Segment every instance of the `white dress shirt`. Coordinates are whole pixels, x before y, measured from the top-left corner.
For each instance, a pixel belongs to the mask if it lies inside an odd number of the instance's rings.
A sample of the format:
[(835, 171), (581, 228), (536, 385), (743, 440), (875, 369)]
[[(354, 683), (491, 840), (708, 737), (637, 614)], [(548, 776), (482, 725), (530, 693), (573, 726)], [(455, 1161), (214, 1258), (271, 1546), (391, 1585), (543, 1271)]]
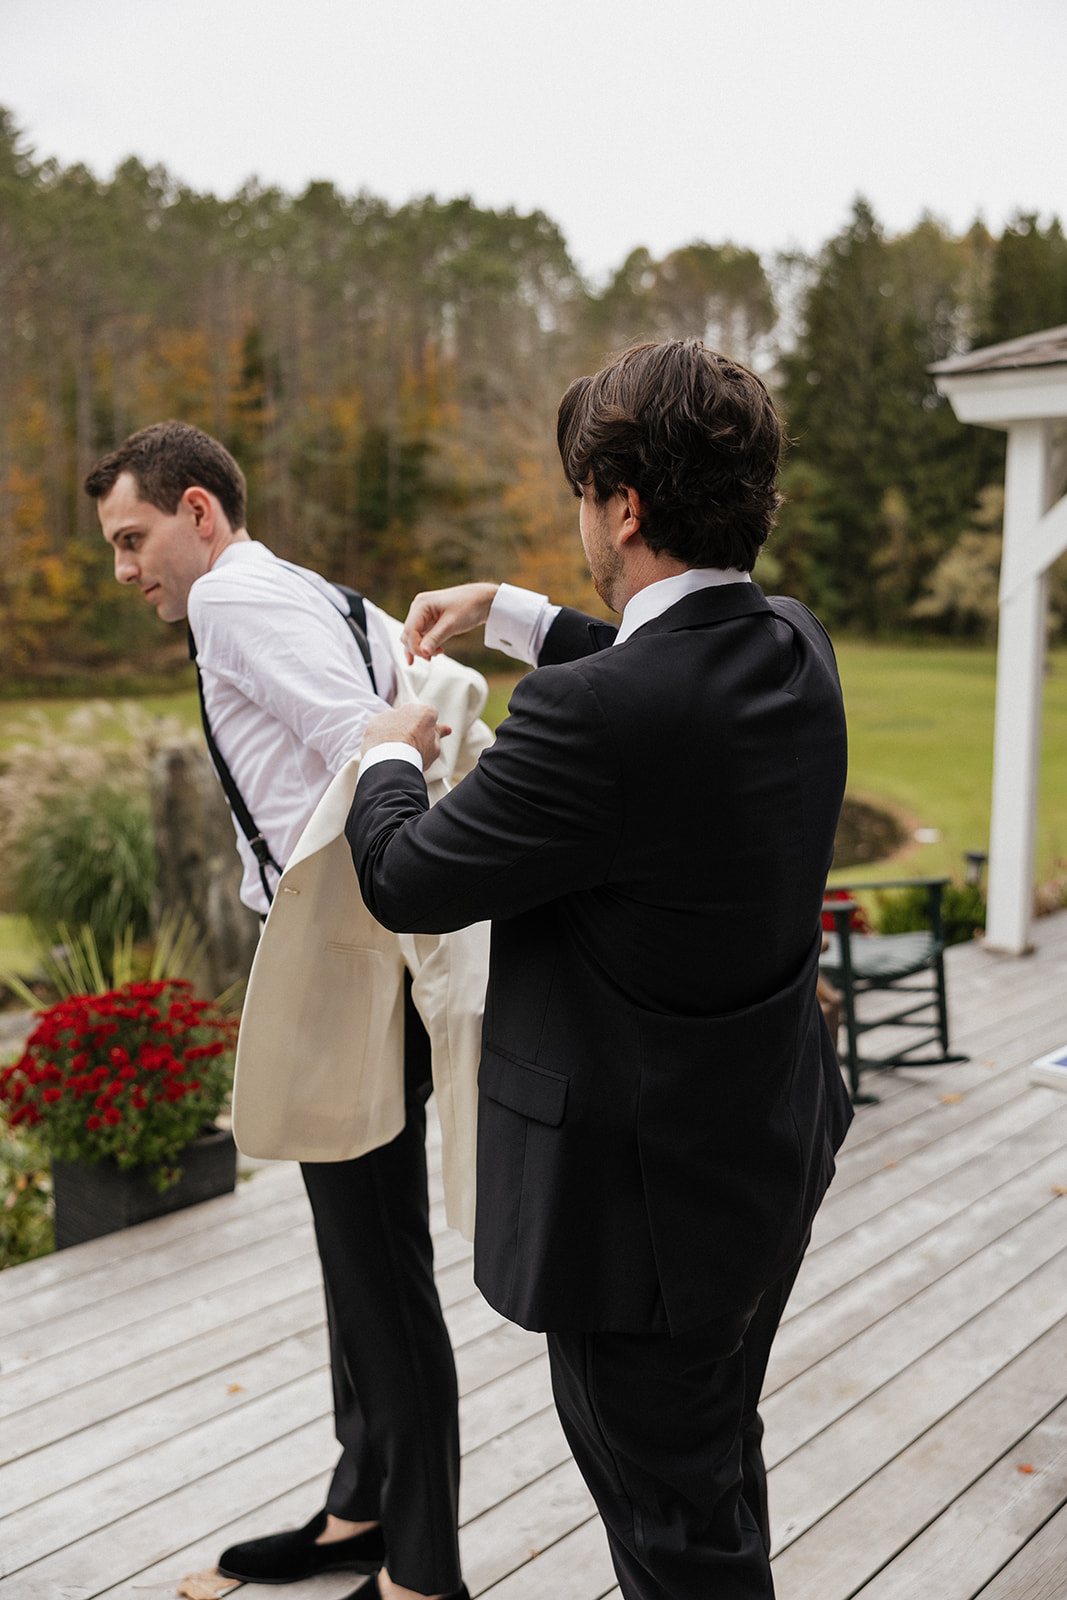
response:
[[(367, 720), (390, 705), (397, 691), (392, 651), (381, 613), (366, 601), (367, 629), (378, 692), (373, 691), (366, 666), (344, 616), (345, 600), (319, 575), (281, 561), (257, 541), (239, 541), (227, 547), (189, 592), (188, 618), (197, 646), (207, 713), (215, 741), (256, 824), (265, 837), (275, 860), (283, 867), (331, 780), (359, 750)], [(255, 858), (235, 822), (238, 849), (244, 865), (241, 899), (260, 914), (268, 910)]]

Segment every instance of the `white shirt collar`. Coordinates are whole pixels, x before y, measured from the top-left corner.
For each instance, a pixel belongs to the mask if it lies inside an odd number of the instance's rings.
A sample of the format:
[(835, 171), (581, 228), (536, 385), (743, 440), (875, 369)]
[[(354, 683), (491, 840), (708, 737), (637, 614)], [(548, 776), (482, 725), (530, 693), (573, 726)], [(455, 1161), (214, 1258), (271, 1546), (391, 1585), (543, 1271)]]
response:
[(687, 595), (708, 587), (752, 581), (751, 574), (739, 569), (693, 568), (657, 581), (637, 592), (625, 606), (615, 645), (625, 642), (636, 630), (660, 615)]

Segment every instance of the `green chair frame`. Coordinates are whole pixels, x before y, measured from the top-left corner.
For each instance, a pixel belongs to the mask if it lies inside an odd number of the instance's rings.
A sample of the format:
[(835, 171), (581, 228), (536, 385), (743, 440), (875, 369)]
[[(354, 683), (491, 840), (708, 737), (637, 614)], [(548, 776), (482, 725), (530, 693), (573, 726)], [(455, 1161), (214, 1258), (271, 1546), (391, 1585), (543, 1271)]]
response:
[[(927, 889), (929, 930), (887, 935), (861, 934), (850, 928), (851, 918), (858, 905), (854, 899), (824, 901), (823, 910), (832, 914), (834, 927), (820, 960), (820, 970), (841, 993), (846, 1044), (845, 1063), (854, 1104), (878, 1103), (877, 1095), (861, 1092), (860, 1075), (864, 1069), (889, 1069), (901, 1066), (927, 1066), (966, 1061), (969, 1057), (950, 1053), (941, 900), (948, 877), (887, 880), (833, 886), (851, 895), (859, 890), (923, 888)], [(913, 1028), (921, 1035), (907, 1046), (886, 1057), (862, 1058), (858, 1044), (863, 1033), (886, 1026)], [(869, 1020), (858, 1019), (856, 998), (874, 991), (891, 991), (908, 998), (900, 1010)], [(915, 1053), (936, 1045), (938, 1054), (915, 1059)], [(920, 984), (906, 981), (928, 972), (931, 980)]]

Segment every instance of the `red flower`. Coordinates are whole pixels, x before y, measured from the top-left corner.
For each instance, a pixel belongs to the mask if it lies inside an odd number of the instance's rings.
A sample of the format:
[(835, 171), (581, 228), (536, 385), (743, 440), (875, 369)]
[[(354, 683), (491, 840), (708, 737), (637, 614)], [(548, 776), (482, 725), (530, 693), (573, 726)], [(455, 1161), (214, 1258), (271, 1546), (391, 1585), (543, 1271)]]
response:
[(92, 1113), (86, 1120), (85, 1126), (90, 1131), (98, 1131), (103, 1125), (102, 1118)]
[(122, 1115), (120, 1110), (112, 1104), (103, 1112), (103, 1121), (112, 1127), (122, 1122)]
[(50, 1103), (55, 1103), (62, 1099), (62, 1090), (58, 1088), (50, 1088), (43, 1091), (43, 1101)]

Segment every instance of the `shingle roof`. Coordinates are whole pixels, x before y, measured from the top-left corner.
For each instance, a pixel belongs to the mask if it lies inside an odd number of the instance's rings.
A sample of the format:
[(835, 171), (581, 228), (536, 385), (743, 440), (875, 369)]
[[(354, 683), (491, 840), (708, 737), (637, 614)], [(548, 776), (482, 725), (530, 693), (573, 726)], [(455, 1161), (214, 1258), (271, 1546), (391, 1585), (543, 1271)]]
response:
[(1067, 363), (1067, 325), (1041, 331), (946, 359), (930, 365), (927, 370), (934, 375), (950, 375), (990, 371), (1052, 366)]

